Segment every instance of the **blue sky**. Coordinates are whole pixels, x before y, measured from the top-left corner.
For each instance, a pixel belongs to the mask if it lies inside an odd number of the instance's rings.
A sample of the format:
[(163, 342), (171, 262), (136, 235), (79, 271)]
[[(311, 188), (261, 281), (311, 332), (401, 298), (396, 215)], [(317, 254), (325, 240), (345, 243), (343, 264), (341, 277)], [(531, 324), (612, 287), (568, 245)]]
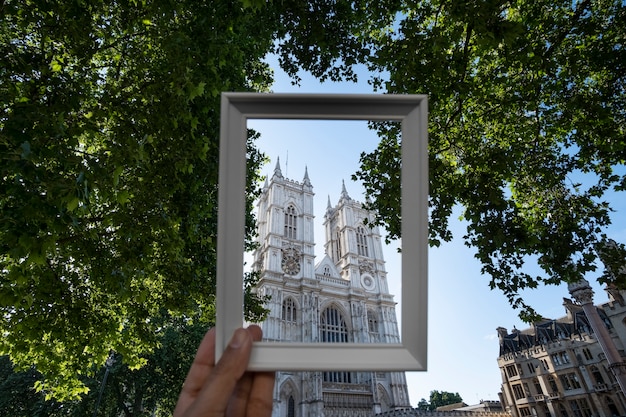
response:
[[(429, 399), (431, 390), (458, 392), (466, 403), (475, 404), (482, 400), (497, 400), (501, 382), (497, 361), (499, 346), (496, 331), (497, 327), (525, 329), (529, 326), (521, 321), (500, 292), (490, 290), (488, 286), (489, 277), (480, 274), (480, 264), (473, 258), (474, 250), (464, 245), (461, 238), (466, 231), (462, 221), (454, 220), (450, 226), (456, 239), (437, 248), (429, 248), (428, 370), (423, 372), (407, 372), (407, 379), (411, 404), (415, 407), (421, 398)], [(272, 160), (263, 172), (270, 175), (279, 156), (283, 175), (293, 180), (302, 181), (306, 165), (316, 196), (316, 254), (323, 255), (323, 231), (321, 224), (328, 197), (334, 205), (339, 197), (343, 179), (350, 197), (363, 201), (361, 186), (350, 181), (350, 175), (356, 170), (359, 153), (374, 148), (377, 136), (367, 129), (366, 122), (314, 121), (252, 121), (248, 124), (263, 133), (259, 145)], [(373, 93), (367, 82), (367, 75), (363, 75), (359, 83), (321, 83), (304, 73), (299, 87), (293, 86), (285, 74), (274, 65), (275, 73), (274, 92), (323, 93)], [(563, 297), (569, 298), (566, 285), (541, 288), (523, 293), (524, 298), (543, 316), (555, 318), (564, 316)], [(616, 195), (612, 203), (616, 211), (612, 216), (614, 223), (606, 233), (619, 242), (626, 242), (626, 196)], [(399, 261), (393, 244), (385, 253), (391, 286), (395, 283), (391, 276), (400, 276)], [(607, 297), (599, 284), (592, 282), (596, 303), (606, 302)], [(460, 211), (453, 218), (458, 219)]]

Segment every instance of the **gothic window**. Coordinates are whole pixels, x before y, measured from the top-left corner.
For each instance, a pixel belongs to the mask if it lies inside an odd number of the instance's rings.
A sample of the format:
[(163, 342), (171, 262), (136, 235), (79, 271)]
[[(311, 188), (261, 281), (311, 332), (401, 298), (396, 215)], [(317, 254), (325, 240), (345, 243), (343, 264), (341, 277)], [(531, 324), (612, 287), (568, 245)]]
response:
[(325, 266), (323, 271), (323, 275), (326, 276), (331, 276), (331, 271), (329, 266)]
[(361, 225), (357, 230), (356, 235), (357, 247), (357, 251), (358, 255), (363, 256), (369, 256), (368, 251), (367, 236), (365, 230)]
[(338, 229), (335, 233), (335, 248), (334, 246), (336, 260), (340, 259), (342, 255), (341, 240), (341, 234), (339, 230)]
[(283, 301), (282, 310), (282, 319), (287, 322), (295, 323), (297, 319), (297, 308), (295, 303), (293, 299), (289, 297)]
[(591, 367), (591, 371), (597, 384), (604, 384), (605, 382), (600, 371), (597, 366), (595, 366), (595, 365)]
[(352, 375), (350, 372), (340, 371), (336, 371), (332, 372), (323, 372), (323, 382), (346, 383), (352, 383)]
[(320, 320), (320, 338), (322, 342), (341, 342), (343, 343), (348, 342), (348, 333), (346, 323), (340, 312), (334, 307), (329, 307), (323, 311)]
[(516, 400), (517, 400), (521, 399), (525, 397), (524, 391), (521, 384), (516, 384), (512, 386), (512, 387)]
[(370, 340), (373, 342), (379, 342), (378, 314), (374, 311), (368, 309), (367, 312), (368, 328), (370, 335)]
[(295, 417), (295, 402), (293, 396), (289, 396), (287, 408), (287, 417)]
[(293, 205), (289, 205), (285, 211), (285, 217), (284, 236), (291, 239), (296, 239), (296, 219), (297, 219), (295, 207)]
[[(348, 342), (348, 329), (345, 321), (339, 310), (334, 307), (330, 307), (324, 310), (320, 318), (320, 340), (323, 342), (335, 342), (344, 343)], [(323, 382), (352, 383), (352, 377), (351, 373), (338, 371), (340, 372), (323, 372)]]
[(570, 390), (582, 388), (578, 378), (576, 374), (572, 372), (567, 374), (561, 375), (560, 376), (561, 381), (563, 386), (565, 390)]
[(549, 375), (551, 376), (548, 376), (548, 383), (550, 387), (552, 393), (556, 394), (559, 390), (555, 380), (553, 376)]
[(577, 417), (591, 417), (592, 413), (589, 404), (585, 398), (579, 398), (581, 399), (576, 399), (569, 401), (569, 403), (573, 411), (573, 414)]
[(536, 393), (540, 395), (543, 394), (543, 391), (540, 383), (538, 379), (534, 378), (533, 381), (535, 388)]
[(619, 415), (618, 410), (614, 402), (611, 398), (607, 397), (606, 396), (607, 405), (610, 411), (610, 414), (615, 416)]

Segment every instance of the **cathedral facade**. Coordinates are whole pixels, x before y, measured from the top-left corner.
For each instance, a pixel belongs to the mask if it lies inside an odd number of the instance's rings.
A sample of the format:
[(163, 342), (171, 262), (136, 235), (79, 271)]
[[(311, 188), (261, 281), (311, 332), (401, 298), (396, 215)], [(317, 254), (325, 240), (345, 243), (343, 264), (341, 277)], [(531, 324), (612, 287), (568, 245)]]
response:
[[(253, 269), (260, 272), (257, 292), (268, 297), (266, 307), (270, 312), (262, 325), (265, 341), (337, 343), (400, 343), (393, 295), (389, 294), (380, 231), (367, 222), (371, 215), (360, 203), (350, 198), (344, 184), (338, 203), (332, 207), (329, 198), (324, 218), (325, 238), (323, 259), (315, 259), (314, 218), (314, 192), (306, 168), (302, 183), (284, 178), (278, 161), (271, 179), (265, 183), (257, 207), (258, 247), (254, 252)], [(338, 369), (324, 372), (278, 372), (274, 391), (274, 417), (341, 417), (371, 416), (377, 413), (410, 407), (405, 375), (401, 372), (348, 372)]]

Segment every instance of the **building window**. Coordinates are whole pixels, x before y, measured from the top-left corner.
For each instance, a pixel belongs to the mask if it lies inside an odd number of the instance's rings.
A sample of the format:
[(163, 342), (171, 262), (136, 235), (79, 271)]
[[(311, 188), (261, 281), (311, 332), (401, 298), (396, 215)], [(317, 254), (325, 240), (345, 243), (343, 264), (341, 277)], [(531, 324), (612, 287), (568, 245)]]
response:
[(541, 360), (543, 367), (544, 370), (549, 370), (549, 365), (547, 361), (548, 360), (542, 359)]
[(565, 408), (564, 404), (560, 403), (559, 405), (559, 409), (561, 417), (569, 417), (569, 415), (566, 408)]
[(295, 402), (293, 396), (289, 396), (287, 410), (287, 417), (295, 417)]
[(552, 355), (551, 356), (552, 360), (556, 365), (560, 365), (569, 364), (570, 360), (569, 356), (567, 352), (563, 351), (564, 352), (559, 352)]
[(294, 300), (290, 297), (283, 300), (282, 311), (282, 319), (287, 322), (295, 323), (297, 320), (297, 308)]
[(606, 396), (607, 405), (610, 411), (610, 414), (614, 416), (620, 415), (619, 414), (618, 410), (614, 402), (611, 398), (607, 397)]
[(543, 391), (540, 383), (538, 379), (534, 378), (533, 381), (536, 393), (539, 395), (543, 394)]
[(512, 387), (516, 401), (525, 397), (524, 391), (521, 384), (516, 384), (512, 386)]
[(581, 388), (581, 385), (578, 378), (576, 374), (572, 372), (573, 373), (563, 374), (565, 375), (560, 375), (561, 382), (565, 390), (571, 390)]
[[(343, 317), (337, 308), (333, 307), (330, 307), (324, 310), (320, 318), (320, 340), (323, 342), (340, 343), (344, 343), (348, 342), (348, 331), (346, 323)], [(347, 372), (323, 372), (323, 382), (351, 383), (352, 379), (351, 373)]]
[(506, 370), (507, 374), (509, 377), (510, 378), (514, 377), (518, 375), (516, 366), (514, 365), (510, 365), (506, 367)]
[(604, 384), (605, 382), (601, 373), (597, 366), (595, 366), (595, 365), (591, 367), (591, 372), (597, 384)]
[(521, 407), (519, 408), (520, 414), (523, 417), (531, 416), (530, 415), (532, 414), (530, 408), (528, 407)]
[(592, 417), (592, 413), (589, 404), (585, 398), (581, 398), (573, 400), (568, 401), (575, 417)]
[(589, 349), (588, 348), (584, 348), (583, 351), (584, 356), (586, 360), (592, 360), (593, 358), (593, 357)]
[(297, 219), (295, 207), (293, 205), (289, 205), (285, 211), (285, 217), (284, 236), (291, 239), (296, 239), (296, 219)]
[(331, 271), (329, 266), (325, 266), (323, 270), (323, 275), (326, 276), (331, 276)]
[(342, 383), (352, 383), (352, 374), (349, 372), (339, 371), (339, 372), (336, 371), (332, 372), (323, 372), (323, 382)]
[(334, 247), (336, 260), (340, 259), (342, 255), (341, 240), (341, 234), (339, 230), (338, 229), (335, 233), (335, 243)]
[(559, 390), (557, 385), (556, 381), (552, 375), (548, 376), (548, 382), (552, 394), (557, 394)]
[(370, 342), (379, 342), (379, 329), (378, 316), (376, 312), (372, 310), (368, 310), (367, 313), (368, 324), (368, 328), (370, 335)]
[(356, 234), (357, 247), (357, 251), (359, 256), (369, 256), (368, 252), (367, 236), (364, 228), (361, 226), (362, 227), (358, 227)]
[(579, 404), (579, 408), (580, 408), (584, 417), (590, 417), (593, 415), (589, 404), (587, 399), (585, 398), (581, 398), (577, 400)]
[(534, 374), (535, 372), (535, 370), (533, 365), (530, 361), (527, 365), (528, 368), (530, 372), (530, 374)]
[(323, 311), (320, 320), (320, 338), (322, 342), (339, 342), (344, 343), (348, 342), (348, 333), (346, 323), (340, 312), (335, 307), (329, 307)]

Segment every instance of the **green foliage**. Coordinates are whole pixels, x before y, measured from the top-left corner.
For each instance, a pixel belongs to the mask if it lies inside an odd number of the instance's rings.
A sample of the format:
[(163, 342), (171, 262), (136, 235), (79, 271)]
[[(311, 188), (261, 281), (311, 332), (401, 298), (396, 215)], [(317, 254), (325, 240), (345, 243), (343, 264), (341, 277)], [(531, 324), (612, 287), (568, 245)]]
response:
[(435, 410), (439, 407), (463, 402), (461, 396), (457, 393), (452, 393), (444, 391), (439, 391), (435, 390), (430, 392), (430, 402), (429, 404), (430, 410)]
[[(175, 316), (191, 316), (199, 310), (209, 317), (213, 309), (218, 173), (219, 92), (229, 90), (265, 90), (271, 80), (269, 68), (260, 60), (271, 47), (276, 28), (270, 9), (261, 14), (229, 2), (66, 2), (60, 1), (5, 1), (0, 8), (0, 53), (3, 57), (0, 86), (0, 352), (9, 355), (19, 370), (34, 367), (44, 375), (39, 387), (59, 400), (74, 399), (88, 390), (82, 381), (94, 366), (102, 366), (110, 351), (116, 351), (132, 370), (146, 363), (145, 355), (158, 347), (159, 320), (154, 319), (164, 310)], [(261, 158), (250, 150), (250, 184), (254, 184)], [(258, 301), (252, 293), (248, 306), (253, 310)], [(253, 228), (253, 216), (248, 216), (248, 230)]]
[(429, 411), (429, 404), (427, 400), (423, 398), (418, 402), (417, 408), (418, 410), (425, 411)]
[[(522, 289), (575, 280), (597, 268), (599, 257), (598, 247), (604, 248), (605, 271), (599, 279), (626, 288), (626, 247), (621, 243), (609, 244), (605, 231), (610, 222), (610, 193), (624, 191), (626, 152), (626, 102), (623, 40), (626, 35), (626, 8), (622, 2), (588, 2), (521, 1), (516, 3), (478, 0), (458, 3), (434, 1), (405, 2), (389, 13), (398, 13), (395, 25), (385, 32), (362, 40), (373, 48), (368, 67), (376, 73), (389, 74), (388, 80), (374, 77), (373, 84), (389, 93), (424, 93), (429, 95), (430, 211), (430, 245), (437, 245), (452, 238), (447, 224), (454, 208), (461, 205), (467, 225), (466, 244), (474, 248), (483, 273), (491, 277), (489, 287), (501, 290), (526, 321), (538, 316), (519, 294)], [(377, 220), (395, 236), (399, 236), (399, 188), (397, 184), (398, 130), (384, 124), (376, 126), (384, 139), (376, 152), (362, 156), (362, 167), (355, 177), (364, 181), (373, 206), (383, 214)], [(536, 276), (528, 272), (530, 265), (538, 265), (543, 272)]]
[(453, 404), (462, 403), (463, 401), (461, 397), (458, 393), (450, 393), (450, 392), (434, 390), (430, 392), (430, 402), (422, 398), (419, 402), (417, 406), (417, 410), (428, 411), (435, 411), (439, 407)]
[[(461, 205), (468, 227), (465, 242), (474, 248), (492, 288), (499, 288), (527, 320), (536, 315), (518, 294), (522, 289), (573, 280), (595, 270), (599, 253), (606, 267), (600, 279), (626, 288), (625, 245), (610, 242), (604, 234), (610, 220), (609, 193), (625, 191), (626, 125), (624, 82), (626, 8), (621, 2), (485, 1), (454, 2), (385, 0), (381, 1), (170, 1), (158, 0), (109, 3), (101, 1), (7, 0), (0, 5), (0, 241), (0, 353), (9, 355), (18, 370), (37, 369), (43, 376), (38, 387), (56, 399), (75, 399), (89, 390), (85, 382), (92, 370), (102, 367), (111, 350), (122, 356), (130, 371), (147, 363), (147, 356), (158, 348), (163, 316), (211, 318), (214, 298), (218, 160), (219, 94), (223, 91), (268, 91), (272, 73), (262, 59), (270, 51), (276, 52), (284, 69), (297, 80), (298, 71), (305, 68), (321, 80), (356, 79), (354, 64), (364, 63), (373, 71), (372, 85), (390, 93), (427, 93), (430, 97), (430, 245), (451, 240), (448, 222), (454, 208)], [(378, 124), (382, 140), (379, 150), (362, 157), (363, 166), (355, 177), (364, 180), (380, 222), (395, 236), (399, 235), (398, 126)], [(258, 190), (254, 189), (263, 157), (252, 147), (255, 133), (249, 132), (248, 210)], [(247, 286), (245, 307), (250, 318), (264, 314), (261, 301)], [(529, 261), (544, 269), (540, 277), (526, 273)], [(247, 236), (252, 238), (254, 217), (247, 214)]]
[(42, 379), (41, 375), (32, 369), (22, 372), (14, 372), (9, 357), (0, 357), (0, 416), (23, 417), (38, 416), (42, 417), (81, 416), (93, 415), (97, 405), (97, 415), (123, 415), (127, 417), (154, 416), (169, 416), (175, 405), (184, 379), (200, 342), (209, 326), (201, 321), (171, 320), (158, 334), (159, 346), (154, 352), (145, 357), (146, 363), (141, 369), (132, 370), (125, 364), (121, 355), (114, 355), (110, 366), (97, 368), (81, 380), (90, 391), (79, 400), (61, 403), (45, 399), (45, 392), (35, 392), (35, 384)]
[(55, 401), (46, 401), (42, 392), (36, 392), (34, 387), (36, 382), (40, 380), (41, 376), (37, 371), (32, 368), (21, 372), (14, 372), (13, 366), (8, 356), (0, 356), (0, 417), (49, 417), (62, 415), (63, 406)]

